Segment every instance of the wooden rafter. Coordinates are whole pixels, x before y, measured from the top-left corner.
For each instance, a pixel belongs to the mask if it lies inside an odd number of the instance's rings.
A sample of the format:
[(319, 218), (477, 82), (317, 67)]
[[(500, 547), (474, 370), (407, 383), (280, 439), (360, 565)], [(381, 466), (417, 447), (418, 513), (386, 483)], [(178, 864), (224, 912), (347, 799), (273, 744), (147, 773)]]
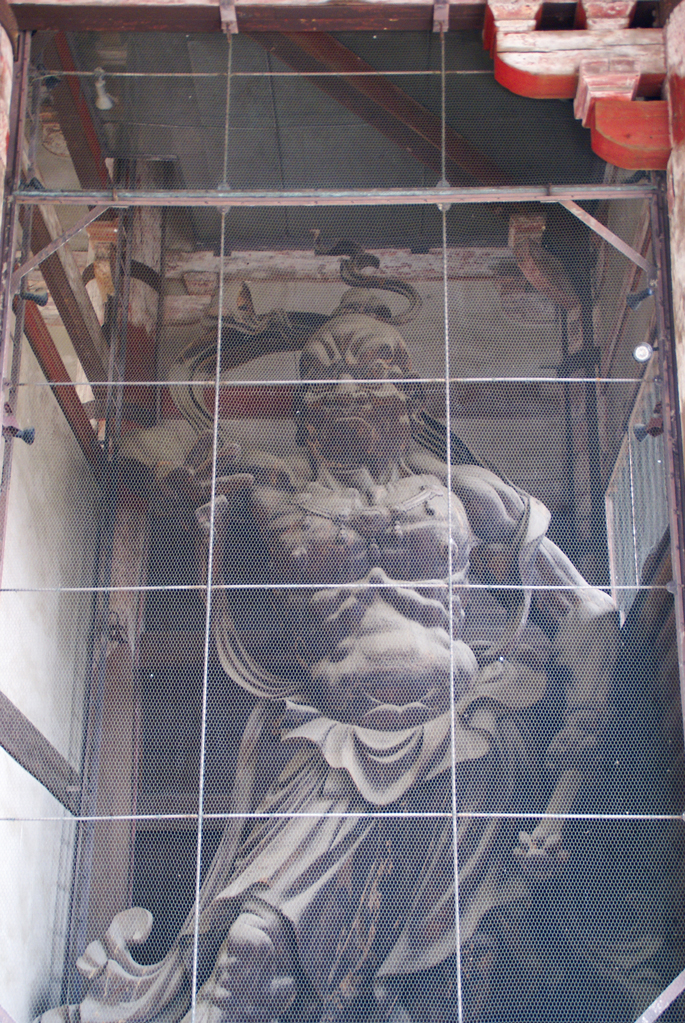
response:
[[(69, 246), (64, 246), (41, 262), (40, 269), (82, 366), (89, 381), (103, 383), (107, 380), (108, 347), (91, 301), (83, 283), (80, 272)], [(34, 212), (31, 238), (34, 251), (38, 251), (62, 234), (62, 228), (53, 207), (45, 206)]]
[[(441, 123), (439, 118), (387, 79), (378, 76), (376, 69), (328, 34), (304, 32), (294, 33), (277, 33), (259, 32), (250, 36), (280, 60), (304, 76), (311, 76), (308, 80), (390, 140), (434, 171), (441, 176)], [(473, 179), (482, 184), (493, 186), (512, 183), (509, 175), (457, 132), (447, 126), (445, 137), (447, 179), (452, 183)], [(328, 72), (328, 77), (317, 76), (317, 72)], [(338, 73), (341, 77), (330, 77), (330, 71)]]
[(30, 300), (25, 306), (25, 334), (41, 368), (51, 386), (53, 393), (79, 444), (98, 479), (102, 482), (106, 469), (105, 459), (91, 424), (76, 393), (74, 384), (69, 375), (39, 310)]
[(0, 692), (0, 745), (27, 771), (49, 791), (64, 806), (74, 814), (78, 812), (80, 781), (78, 773), (21, 711), (11, 702), (7, 696)]
[[(109, 185), (110, 178), (102, 153), (94, 124), (78, 78), (67, 74), (50, 93), (51, 102), (58, 116), (61, 131), (78, 178), (83, 188), (97, 188)], [(45, 46), (44, 59), (51, 68), (72, 72), (76, 69), (66, 37), (61, 31)]]

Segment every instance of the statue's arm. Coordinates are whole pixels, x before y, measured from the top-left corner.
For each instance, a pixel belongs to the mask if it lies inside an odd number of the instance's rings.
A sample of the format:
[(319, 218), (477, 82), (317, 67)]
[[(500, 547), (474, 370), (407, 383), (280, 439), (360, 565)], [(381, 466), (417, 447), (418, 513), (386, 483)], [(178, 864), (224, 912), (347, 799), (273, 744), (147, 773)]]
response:
[(539, 587), (535, 592), (538, 610), (555, 631), (548, 674), (551, 685), (556, 686), (564, 703), (563, 725), (552, 740), (545, 754), (544, 765), (556, 782), (546, 809), (548, 817), (542, 818), (532, 833), (521, 832), (515, 853), (525, 870), (537, 877), (547, 876), (564, 863), (567, 857), (562, 842), (563, 817), (572, 811), (578, 792), (586, 779), (594, 773), (601, 750), (601, 735), (608, 711), (610, 690), (618, 649), (619, 628), (618, 615), (612, 600), (604, 591), (587, 583), (563, 552), (545, 537), (540, 543), (532, 560), (530, 581)]

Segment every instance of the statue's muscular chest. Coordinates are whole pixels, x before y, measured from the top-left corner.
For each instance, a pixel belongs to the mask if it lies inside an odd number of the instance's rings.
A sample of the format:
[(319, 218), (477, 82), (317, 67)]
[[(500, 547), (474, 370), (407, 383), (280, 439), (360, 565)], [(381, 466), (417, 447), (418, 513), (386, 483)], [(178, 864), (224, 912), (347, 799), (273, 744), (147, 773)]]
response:
[(459, 499), (450, 495), (437, 478), (426, 475), (408, 477), (367, 492), (351, 487), (334, 488), (314, 483), (299, 493), (291, 494), (258, 486), (251, 496), (250, 509), (255, 526), (268, 546), (271, 578), (274, 583), (324, 583), (335, 584), (362, 579), (376, 566), (390, 578), (400, 580), (441, 579), (449, 575), (450, 541), (452, 548), (452, 576), (464, 573), (467, 567), (471, 535), (465, 511)]

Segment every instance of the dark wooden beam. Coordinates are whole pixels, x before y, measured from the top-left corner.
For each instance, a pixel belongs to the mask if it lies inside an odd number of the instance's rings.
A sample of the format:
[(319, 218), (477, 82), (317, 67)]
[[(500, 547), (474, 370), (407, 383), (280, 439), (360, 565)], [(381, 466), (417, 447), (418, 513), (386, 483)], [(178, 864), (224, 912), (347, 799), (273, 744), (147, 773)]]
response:
[[(91, 301), (83, 283), (80, 272), (70, 249), (65, 245), (44, 260), (40, 265), (41, 272), (79, 359), (90, 382), (106, 383), (109, 357), (108, 347)], [(37, 252), (62, 234), (62, 229), (54, 208), (45, 206), (34, 212), (31, 238), (33, 251)]]
[[(58, 116), (60, 127), (79, 181), (82, 188), (99, 188), (108, 186), (110, 178), (102, 153), (96, 129), (78, 77), (71, 75), (65, 76), (50, 93), (51, 102)], [(64, 32), (59, 32), (45, 47), (44, 59), (48, 67), (71, 72), (77, 70)]]
[[(387, 79), (380, 76), (374, 68), (328, 34), (307, 32), (291, 33), (260, 33), (251, 33), (251, 37), (276, 57), (304, 76), (314, 85), (374, 128), (404, 151), (409, 153), (440, 176), (442, 172), (441, 157), (441, 120)], [(506, 185), (513, 183), (509, 175), (457, 132), (447, 126), (445, 139), (447, 179), (451, 184), (464, 183), (473, 180), (488, 186)], [(336, 72), (342, 77), (331, 77), (329, 72)], [(328, 76), (322, 77), (316, 72), (326, 72)]]
[(90, 422), (76, 393), (75, 386), (69, 375), (40, 312), (33, 302), (27, 301), (25, 307), (25, 334), (41, 368), (51, 386), (52, 391), (84, 454), (99, 481), (105, 478), (106, 464), (102, 450)]
[(65, 807), (73, 814), (78, 813), (79, 801), (80, 778), (78, 773), (31, 722), (4, 694), (0, 692), (0, 746), (41, 784)]
[[(68, 4), (61, 0), (40, 3), (33, 0), (15, 0), (12, 6), (19, 28), (24, 30), (95, 31), (135, 31), (220, 32), (221, 28), (218, 0), (199, 0), (170, 4), (164, 1), (121, 0), (117, 5), (90, 0)], [(236, 0), (238, 28), (241, 32), (280, 31), (292, 32), (397, 31), (430, 31), (433, 23), (433, 0), (415, 0), (411, 3), (399, 3), (394, 0), (376, 0), (372, 3), (360, 2), (309, 3), (286, 0), (263, 3), (256, 0)], [(484, 21), (485, 0), (453, 0), (450, 5), (450, 30), (481, 30)]]
[[(18, 26), (15, 17), (8, 0), (0, 0), (0, 26), (5, 30), (11, 41), (16, 53), (18, 34)], [(0, 1006), (0, 1012), (2, 1011)]]

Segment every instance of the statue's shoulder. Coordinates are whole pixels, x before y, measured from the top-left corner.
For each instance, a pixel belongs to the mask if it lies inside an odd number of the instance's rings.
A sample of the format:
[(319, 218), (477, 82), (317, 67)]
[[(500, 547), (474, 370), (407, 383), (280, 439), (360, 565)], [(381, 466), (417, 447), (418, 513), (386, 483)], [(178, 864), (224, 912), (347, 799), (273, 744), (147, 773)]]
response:
[(530, 527), (527, 532), (528, 537), (545, 535), (551, 515), (542, 502), (505, 480), (495, 472), (482, 466), (470, 464), (453, 465), (448, 477), (447, 465), (427, 452), (418, 451), (411, 454), (410, 465), (415, 472), (430, 473), (440, 479), (446, 486), (451, 483), (451, 489), (458, 496), (466, 511), (471, 529), (476, 537), (487, 542), (505, 540), (514, 533), (529, 509)]

